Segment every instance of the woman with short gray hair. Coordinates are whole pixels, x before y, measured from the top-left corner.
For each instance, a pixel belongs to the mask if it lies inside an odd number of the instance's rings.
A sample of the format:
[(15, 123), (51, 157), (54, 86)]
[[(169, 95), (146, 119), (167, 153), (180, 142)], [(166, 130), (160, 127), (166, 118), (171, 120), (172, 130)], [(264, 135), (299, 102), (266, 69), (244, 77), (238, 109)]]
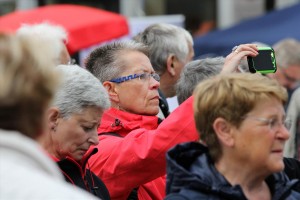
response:
[(58, 164), (62, 171), (67, 181), (84, 189), (90, 192), (104, 200), (110, 200), (108, 191), (102, 181), (89, 170), (86, 167), (89, 158), (97, 152), (97, 148), (90, 149), (90, 146), (99, 144), (97, 130), (103, 113), (110, 105), (108, 94), (98, 79), (86, 70), (76, 65), (60, 65), (55, 69), (64, 77), (63, 81), (55, 95), (52, 105), (48, 108), (47, 115), (47, 133), (46, 137), (42, 138), (41, 143), (51, 156)]

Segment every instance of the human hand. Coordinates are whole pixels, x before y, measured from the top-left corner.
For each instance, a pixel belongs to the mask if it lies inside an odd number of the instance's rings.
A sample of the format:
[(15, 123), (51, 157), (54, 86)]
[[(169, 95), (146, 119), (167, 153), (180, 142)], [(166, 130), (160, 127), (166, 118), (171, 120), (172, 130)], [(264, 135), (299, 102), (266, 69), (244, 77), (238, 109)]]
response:
[(242, 44), (238, 46), (236, 46), (233, 48), (231, 53), (225, 58), (225, 62), (222, 70), (221, 73), (229, 73), (238, 71), (238, 66), (239, 66), (242, 59), (246, 59), (247, 56), (251, 56), (254, 57), (258, 55), (258, 50), (257, 45), (253, 44)]

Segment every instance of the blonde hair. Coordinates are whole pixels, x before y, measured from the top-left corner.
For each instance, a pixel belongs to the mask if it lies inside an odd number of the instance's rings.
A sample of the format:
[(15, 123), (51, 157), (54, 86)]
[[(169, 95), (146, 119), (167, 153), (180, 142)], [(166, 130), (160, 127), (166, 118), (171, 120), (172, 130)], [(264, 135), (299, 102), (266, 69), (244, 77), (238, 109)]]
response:
[(55, 64), (51, 58), (50, 52), (45, 51), (41, 52), (39, 48), (40, 42), (32, 38), (22, 38), (10, 35), (0, 34), (0, 128), (8, 130), (16, 130), (26, 135), (31, 138), (37, 138), (42, 131), (43, 123), (42, 119), (46, 108), (50, 102), (57, 85), (57, 75), (54, 71)]
[(279, 100), (284, 105), (287, 99), (287, 94), (286, 89), (279, 84), (276, 80), (258, 74), (242, 73), (222, 74), (202, 82), (196, 87), (194, 101), (194, 116), (197, 129), (201, 135), (201, 139), (207, 144), (211, 157), (216, 161), (222, 154), (220, 145), (212, 125), (216, 118), (221, 117), (238, 128), (243, 120), (243, 117), (253, 109), (260, 101), (275, 98)]
[(47, 49), (47, 51), (51, 51), (51, 53), (53, 56), (53, 58), (51, 58), (57, 62), (56, 65), (61, 64), (61, 55), (64, 50), (65, 52), (65, 46), (64, 42), (67, 42), (67, 36), (68, 36), (66, 31), (62, 26), (51, 24), (48, 22), (42, 22), (44, 23), (34, 24), (22, 24), (22, 26), (17, 30), (16, 34), (20, 37), (28, 37), (32, 38), (33, 36), (36, 40), (40, 40), (40, 50), (43, 51), (45, 50), (43, 49)]

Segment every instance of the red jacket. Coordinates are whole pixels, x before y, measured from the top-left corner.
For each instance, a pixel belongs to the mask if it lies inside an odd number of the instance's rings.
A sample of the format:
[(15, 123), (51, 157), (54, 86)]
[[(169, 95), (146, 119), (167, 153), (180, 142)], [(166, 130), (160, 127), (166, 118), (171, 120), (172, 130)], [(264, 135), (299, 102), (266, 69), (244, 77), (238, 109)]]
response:
[(100, 142), (98, 145), (99, 152), (89, 159), (90, 169), (105, 183), (113, 200), (126, 200), (133, 188), (139, 187), (138, 192), (139, 200), (160, 200), (164, 198), (165, 194), (166, 152), (175, 145), (182, 142), (194, 141), (199, 139), (195, 126), (192, 106), (193, 98), (190, 98), (175, 110), (158, 126), (158, 118), (155, 116), (142, 116), (125, 112), (112, 108), (105, 112), (101, 121), (101, 125), (98, 130), (99, 133), (112, 132), (120, 134), (123, 137), (119, 137), (108, 135), (99, 135)]

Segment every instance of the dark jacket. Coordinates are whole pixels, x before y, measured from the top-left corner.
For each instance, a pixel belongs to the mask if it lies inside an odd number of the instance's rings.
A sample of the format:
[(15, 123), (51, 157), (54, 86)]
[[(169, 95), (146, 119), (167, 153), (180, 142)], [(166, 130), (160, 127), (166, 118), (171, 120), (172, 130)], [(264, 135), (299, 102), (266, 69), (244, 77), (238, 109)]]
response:
[(159, 91), (158, 89), (159, 95), (159, 107), (163, 114), (165, 118), (169, 116), (170, 112), (169, 110), (169, 106), (166, 98), (160, 89)]
[[(199, 143), (192, 142), (178, 145), (172, 149), (167, 154), (167, 184), (166, 191), (167, 195), (166, 199), (170, 199), (174, 200), (178, 199), (195, 199), (218, 200), (245, 200), (247, 199), (239, 185), (233, 186), (226, 180), (224, 176), (217, 171), (207, 153), (208, 152), (207, 147)], [(282, 200), (280, 199), (293, 200), (300, 200), (300, 194), (293, 189), (299, 184), (298, 180), (289, 181), (288, 177), (283, 173), (275, 173), (268, 177), (266, 181), (272, 193), (272, 200)]]
[(92, 172), (88, 169), (86, 167), (88, 159), (98, 151), (98, 150), (99, 149), (95, 148), (83, 158), (81, 163), (76, 162), (75, 160), (69, 157), (66, 158), (62, 160), (56, 161), (59, 166), (65, 178), (65, 180), (73, 184), (74, 185), (78, 186), (100, 198), (103, 200), (110, 200), (110, 196), (108, 191), (104, 183)]
[(294, 179), (300, 179), (300, 161), (294, 158), (284, 158), (284, 161), (283, 159), (285, 166), (284, 171), (291, 180)]

